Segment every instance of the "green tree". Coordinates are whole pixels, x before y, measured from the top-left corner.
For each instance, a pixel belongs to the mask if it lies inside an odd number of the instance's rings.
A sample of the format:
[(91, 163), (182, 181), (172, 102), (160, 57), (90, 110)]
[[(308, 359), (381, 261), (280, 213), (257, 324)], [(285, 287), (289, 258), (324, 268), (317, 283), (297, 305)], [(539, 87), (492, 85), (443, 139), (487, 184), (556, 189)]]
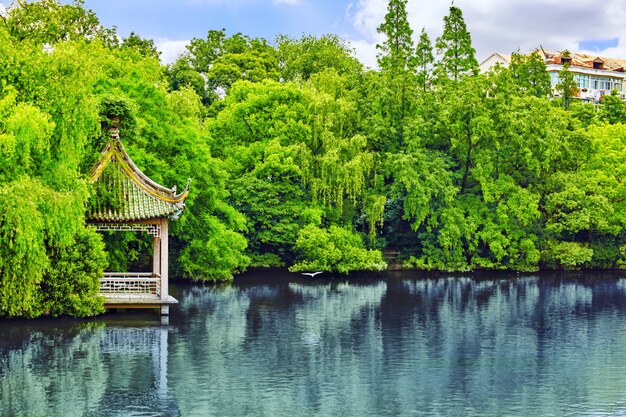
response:
[(300, 217), (310, 203), (310, 196), (303, 188), (303, 171), (301, 162), (304, 148), (303, 144), (309, 132), (306, 122), (306, 99), (304, 93), (293, 83), (280, 84), (275, 82), (254, 83), (247, 81), (240, 81), (235, 84), (225, 99), (224, 108), (208, 125), (212, 140), (211, 144), (212, 152), (224, 161), (229, 175), (230, 204), (246, 216), (247, 226), (248, 253), (251, 257), (253, 266), (275, 266), (291, 262), (293, 258), (292, 247), (302, 223)]
[(138, 35), (133, 32), (131, 32), (129, 36), (122, 41), (121, 46), (122, 48), (126, 48), (133, 49), (139, 52), (142, 56), (146, 57), (150, 57), (154, 58), (159, 59), (161, 53), (157, 49), (152, 39), (143, 39)]
[(104, 312), (103, 299), (93, 294), (98, 294), (100, 284), (99, 280), (103, 275), (107, 262), (101, 237), (93, 229), (82, 229), (77, 234), (72, 244), (64, 247), (54, 248), (51, 258), (51, 268), (44, 276), (41, 288), (43, 297), (43, 303), (44, 311), (54, 316), (67, 315), (78, 317), (87, 317)]
[[(89, 94), (97, 69), (92, 56), (85, 51), (90, 48), (102, 48), (94, 43), (74, 42), (70, 39), (55, 45), (53, 53), (44, 52), (38, 40), (23, 38), (29, 34), (17, 31), (15, 37), (10, 33), (23, 23), (14, 20), (23, 16), (24, 10), (17, 7), (9, 12), (6, 25), (0, 25), (0, 59), (12, 65), (0, 67), (0, 160), (0, 185), (3, 191), (0, 202), (0, 315), (34, 317), (47, 310), (53, 312), (48, 300), (51, 294), (43, 284), (65, 268), (60, 261), (68, 251), (84, 242), (84, 213), (89, 189), (79, 169), (89, 143), (99, 124), (95, 103)], [(69, 278), (63, 285), (77, 297), (53, 303), (57, 314), (94, 315), (102, 310), (102, 301), (97, 296), (98, 278), (103, 254), (100, 245), (83, 244), (85, 263), (76, 265), (76, 282)], [(58, 17), (60, 4), (51, 4), (49, 16), (44, 8), (36, 8), (31, 22), (43, 22)]]
[(56, 0), (42, 0), (36, 1), (18, 0), (8, 8), (8, 17), (5, 22), (11, 36), (20, 41), (27, 39), (31, 39), (42, 44), (54, 44), (62, 41), (84, 39), (93, 39), (103, 32), (99, 21), (94, 12), (83, 7), (84, 0), (75, 0), (70, 4), (64, 4)]
[(432, 46), (430, 39), (424, 28), (422, 28), (419, 41), (416, 48), (416, 53), (417, 75), (418, 85), (422, 87), (423, 91), (427, 90), (430, 84), (432, 75), (432, 66), (434, 62)]
[(537, 50), (525, 56), (515, 51), (511, 56), (511, 62), (509, 68), (514, 83), (520, 95), (532, 95), (538, 97), (547, 97), (551, 95), (551, 84), (549, 75), (546, 69), (545, 62)]
[(598, 112), (598, 109), (595, 104), (591, 102), (580, 101), (576, 100), (578, 101), (573, 101), (568, 109), (571, 115), (581, 122), (583, 126), (589, 126), (600, 122), (600, 117), (603, 113), (602, 111)]
[[(227, 52), (225, 44), (226, 38), (227, 40), (225, 29), (219, 30), (209, 30), (206, 39), (193, 38), (187, 48), (189, 52), (191, 60), (190, 61), (194, 69), (200, 73), (206, 73), (215, 60)], [(242, 35), (237, 33), (236, 37), (240, 37)]]
[(448, 15), (444, 17), (444, 25), (443, 34), (436, 41), (437, 54), (440, 56), (436, 66), (438, 77), (450, 79), (457, 81), (465, 75), (477, 74), (478, 70), (478, 63), (475, 57), (475, 50), (472, 46), (471, 36), (467, 29), (461, 10), (454, 6), (450, 6)]
[(313, 74), (321, 72), (332, 67), (339, 75), (350, 74), (358, 74), (362, 69), (360, 62), (353, 56), (353, 52), (345, 41), (334, 35), (324, 35), (320, 37), (308, 36), (302, 36), (299, 40), (284, 35), (277, 37), (277, 45), (278, 65), (280, 69), (280, 79), (284, 81), (308, 81)]
[(570, 70), (571, 65), (569, 59), (570, 55), (568, 50), (562, 52), (562, 57), (566, 59), (562, 64), (562, 68), (559, 72), (559, 81), (555, 87), (557, 91), (561, 94), (563, 106), (565, 108), (569, 108), (572, 98), (576, 96), (578, 92), (578, 87), (573, 74)]
[(413, 31), (410, 26), (408, 21), (406, 9), (407, 0), (390, 0), (387, 7), (387, 12), (384, 22), (378, 27), (377, 31), (386, 37), (385, 41), (381, 44), (375, 45), (380, 52), (377, 56), (378, 63), (381, 69), (394, 72), (399, 71), (414, 71), (415, 63), (414, 52), (414, 46), (412, 38)]
[(193, 89), (204, 105), (208, 105), (217, 99), (216, 95), (207, 93), (206, 82), (202, 75), (192, 67), (189, 56), (187, 55), (183, 55), (177, 59), (175, 63), (169, 64), (166, 68), (165, 73), (170, 85), (173, 90), (180, 90), (186, 87)]
[(620, 94), (617, 90), (612, 90), (611, 94), (603, 96), (600, 108), (600, 119), (612, 124), (621, 123), (626, 123), (626, 106), (623, 100), (621, 99)]
[(457, 85), (451, 85), (445, 89), (444, 97), (445, 101), (442, 109), (443, 127), (443, 133), (449, 142), (449, 151), (455, 163), (459, 168), (457, 172), (458, 176), (457, 181), (461, 193), (467, 192), (475, 184), (471, 175), (478, 153), (483, 149), (491, 146), (496, 132), (495, 123), (497, 119), (493, 118), (489, 106), (490, 102), (496, 101), (496, 97), (487, 97), (490, 86), (488, 78), (481, 75), (472, 77), (466, 77), (460, 80)]
[[(0, 180), (3, 190), (0, 196), (0, 301), (0, 316), (37, 316), (45, 310), (46, 291), (41, 288), (42, 282), (61, 267), (56, 261), (54, 251), (62, 251), (76, 244), (76, 237), (84, 228), (83, 214), (87, 191), (85, 184), (77, 178), (76, 174), (60, 164), (55, 164), (48, 151), (53, 129), (47, 116), (30, 105), (20, 104), (13, 106), (5, 106), (14, 99), (10, 95), (1, 101), (4, 115), (0, 128), (3, 132), (0, 136), (3, 158)], [(85, 315), (91, 315), (100, 311), (102, 304), (97, 298), (98, 272), (102, 270), (101, 265), (94, 270), (77, 268), (76, 272), (85, 274), (82, 280), (87, 286), (83, 288), (76, 287), (73, 292), (80, 300), (63, 300), (55, 306), (61, 310), (71, 303)], [(66, 180), (61, 183), (47, 170), (55, 167), (64, 175), (74, 175), (74, 182)], [(92, 257), (102, 257), (101, 249), (97, 247), (92, 251), (85, 251), (86, 262), (90, 262)]]
[(275, 49), (267, 43), (266, 39), (258, 38), (251, 38), (240, 33), (227, 37), (226, 32), (223, 28), (221, 31), (209, 30), (206, 39), (193, 38), (188, 48), (189, 54), (189, 61), (195, 70), (207, 79), (207, 97), (214, 97), (227, 93), (230, 86), (239, 80), (260, 81), (264, 79), (279, 80), (278, 62)]
[[(293, 83), (279, 83), (267, 81), (261, 83), (237, 82), (225, 99), (225, 107), (209, 125), (216, 154), (225, 161), (231, 176), (231, 203), (248, 218), (249, 253), (256, 265), (292, 264), (294, 257), (294, 244), (301, 229), (309, 224), (320, 226), (323, 222), (340, 223), (351, 229), (359, 218), (361, 229), (372, 228), (382, 213), (377, 212), (372, 199), (366, 197), (375, 155), (367, 151), (367, 141), (358, 131), (358, 120), (355, 116), (356, 107), (350, 96), (350, 78), (339, 75), (333, 68), (313, 75), (303, 87)], [(361, 218), (359, 211), (368, 213), (366, 218)]]
[(347, 273), (354, 270), (383, 270), (388, 265), (383, 261), (381, 251), (369, 250), (364, 247), (362, 237), (350, 230), (332, 225), (326, 230), (309, 224), (301, 230), (295, 245), (295, 249), (298, 255), (296, 263), (289, 269), (294, 272), (303, 271), (334, 271), (342, 273)]
[(362, 83), (364, 90), (364, 111), (369, 113), (365, 119), (369, 126), (364, 127), (376, 151), (395, 152), (403, 147), (413, 134), (412, 126), (415, 114), (417, 96), (415, 67), (416, 63), (415, 50), (412, 38), (412, 30), (407, 19), (406, 6), (407, 0), (391, 0), (388, 4), (387, 12), (384, 22), (378, 27), (378, 32), (385, 35), (385, 41), (377, 46), (380, 52), (377, 57), (381, 72), (370, 72)]
[(267, 79), (278, 81), (279, 75), (276, 58), (273, 50), (269, 46), (260, 50), (252, 49), (239, 53), (229, 53), (217, 58), (209, 70), (206, 74), (208, 87), (209, 91), (217, 93), (228, 92), (229, 88), (238, 80), (245, 80), (257, 82)]
[[(453, 178), (447, 158), (443, 153), (416, 147), (409, 150), (406, 154), (396, 155), (387, 161), (386, 174), (390, 179), (390, 193), (391, 201), (396, 201), (402, 204), (401, 217), (408, 222), (412, 231), (417, 232), (420, 228), (425, 229), (439, 222), (438, 217), (441, 211), (451, 204), (458, 192), (458, 188), (453, 183)], [(399, 221), (398, 216), (393, 216), (385, 221), (388, 226), (385, 238), (392, 246), (398, 248), (406, 237), (400, 236), (403, 227), (402, 223), (393, 223)], [(403, 243), (414, 248), (409, 248), (412, 253), (417, 246), (417, 236), (413, 235), (411, 240)]]

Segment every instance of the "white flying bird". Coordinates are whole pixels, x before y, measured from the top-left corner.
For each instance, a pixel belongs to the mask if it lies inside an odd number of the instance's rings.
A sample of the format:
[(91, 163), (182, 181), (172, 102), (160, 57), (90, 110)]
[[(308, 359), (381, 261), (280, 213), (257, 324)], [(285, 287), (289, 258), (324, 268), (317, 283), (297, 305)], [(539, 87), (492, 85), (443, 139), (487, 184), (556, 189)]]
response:
[(320, 271), (316, 272), (306, 272), (301, 274), (303, 275), (307, 275), (311, 277), (315, 277), (317, 275), (322, 273), (324, 271)]

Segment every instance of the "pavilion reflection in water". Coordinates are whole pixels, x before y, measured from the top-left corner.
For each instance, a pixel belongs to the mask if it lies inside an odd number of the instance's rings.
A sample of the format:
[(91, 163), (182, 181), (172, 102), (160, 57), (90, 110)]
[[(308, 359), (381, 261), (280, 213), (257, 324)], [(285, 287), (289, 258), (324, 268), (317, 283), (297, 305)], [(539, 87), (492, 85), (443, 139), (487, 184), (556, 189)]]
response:
[(178, 416), (181, 412), (169, 385), (168, 376), (169, 371), (168, 357), (171, 327), (140, 321), (111, 323), (95, 322), (65, 325), (52, 329), (42, 323), (27, 324), (23, 330), (28, 335), (20, 345), (0, 343), (0, 415), (108, 416), (125, 415)]
[[(120, 365), (125, 364), (126, 372), (122, 371), (120, 375), (110, 375), (109, 380), (109, 391), (105, 392), (107, 408), (116, 409), (120, 412), (127, 411), (130, 403), (137, 412), (153, 413), (157, 412), (169, 416), (176, 416), (181, 414), (169, 391), (168, 382), (168, 348), (169, 330), (167, 326), (159, 327), (140, 327), (122, 328), (116, 327), (106, 328), (99, 342), (99, 351), (111, 364), (115, 363), (115, 370), (120, 369)], [(129, 385), (133, 387), (132, 394), (128, 389)]]

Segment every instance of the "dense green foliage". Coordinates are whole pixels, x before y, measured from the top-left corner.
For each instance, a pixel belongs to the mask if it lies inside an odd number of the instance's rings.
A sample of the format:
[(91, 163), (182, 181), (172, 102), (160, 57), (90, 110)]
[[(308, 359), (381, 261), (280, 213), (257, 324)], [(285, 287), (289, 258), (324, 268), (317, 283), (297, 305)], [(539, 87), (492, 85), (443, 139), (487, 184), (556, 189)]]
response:
[[(577, 84), (574, 78), (573, 74), (570, 70), (570, 64), (569, 60), (563, 63), (562, 68), (559, 72), (559, 82), (556, 86), (556, 90), (561, 94), (563, 106), (567, 108), (570, 106), (572, 99), (575, 95), (578, 90)], [(564, 51), (562, 55), (563, 58), (569, 58), (570, 55), (568, 51)]]
[(461, 10), (458, 7), (450, 6), (448, 15), (444, 17), (444, 27), (442, 35), (436, 41), (436, 47), (440, 58), (436, 65), (438, 74), (441, 78), (449, 78), (457, 82), (463, 76), (477, 73), (478, 67), (478, 63), (475, 57), (475, 51), (472, 45), (471, 36), (466, 27)]
[(510, 74), (513, 79), (516, 90), (519, 95), (532, 95), (538, 97), (548, 97), (551, 92), (551, 86), (550, 77), (546, 70), (544, 61), (537, 50), (532, 53), (525, 56), (515, 51), (511, 56), (511, 62), (509, 68)]
[(380, 51), (377, 58), (380, 68), (384, 70), (410, 70), (415, 64), (412, 35), (413, 32), (409, 24), (406, 8), (407, 0), (390, 0), (388, 6), (388, 11), (382, 24), (377, 28), (378, 32), (385, 35), (385, 42), (376, 46)]
[(552, 99), (549, 76), (538, 54), (513, 54), (511, 66), (478, 75), (471, 39), (459, 8), (451, 7), (434, 55), (429, 37), (423, 29), (415, 48), (406, 12), (406, 0), (392, 0), (379, 30), (386, 38), (379, 46), (379, 70), (364, 70), (346, 43), (334, 35), (294, 39), (281, 35), (273, 46), (265, 40), (210, 29), (205, 39), (194, 39), (183, 56), (172, 65), (162, 66), (153, 42), (135, 34), (121, 40), (112, 29), (103, 28), (94, 14), (77, 1), (69, 5), (49, 0), (35, 2), (17, 1), (0, 24), (0, 106), (0, 316), (36, 316), (43, 313), (88, 316), (102, 311), (96, 281), (106, 266), (115, 270), (148, 267), (150, 241), (132, 234), (99, 236), (85, 227), (85, 212), (89, 204), (88, 174), (105, 141), (101, 128), (108, 115), (122, 116), (121, 136), (135, 163), (154, 180), (167, 186), (193, 181), (184, 216), (171, 226), (172, 275), (197, 280), (226, 280), (249, 267), (288, 266), (292, 271), (317, 270), (342, 272), (385, 269), (382, 250), (397, 253), (407, 267), (453, 271), (482, 269), (609, 268), (626, 266), (626, 191), (622, 180), (626, 174), (626, 108), (618, 95), (606, 96), (598, 108), (575, 101), (571, 73), (560, 74), (561, 99)]

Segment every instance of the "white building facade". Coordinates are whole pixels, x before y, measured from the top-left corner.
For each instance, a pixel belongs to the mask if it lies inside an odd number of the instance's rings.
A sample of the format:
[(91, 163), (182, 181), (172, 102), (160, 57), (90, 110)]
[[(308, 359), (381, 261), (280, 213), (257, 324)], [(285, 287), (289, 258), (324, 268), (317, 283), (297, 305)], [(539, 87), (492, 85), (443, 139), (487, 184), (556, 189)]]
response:
[[(559, 74), (565, 63), (569, 63), (569, 71), (573, 73), (578, 87), (575, 97), (585, 101), (600, 101), (603, 96), (609, 94), (614, 90), (618, 92), (622, 99), (626, 98), (624, 90), (624, 81), (626, 77), (626, 60), (602, 57), (579, 53), (564, 54), (557, 51), (538, 51), (544, 59), (554, 93), (557, 97), (556, 85), (560, 82)], [(484, 60), (480, 65), (481, 72), (485, 72), (498, 63), (506, 67), (510, 64), (511, 56), (506, 54), (494, 53)]]

